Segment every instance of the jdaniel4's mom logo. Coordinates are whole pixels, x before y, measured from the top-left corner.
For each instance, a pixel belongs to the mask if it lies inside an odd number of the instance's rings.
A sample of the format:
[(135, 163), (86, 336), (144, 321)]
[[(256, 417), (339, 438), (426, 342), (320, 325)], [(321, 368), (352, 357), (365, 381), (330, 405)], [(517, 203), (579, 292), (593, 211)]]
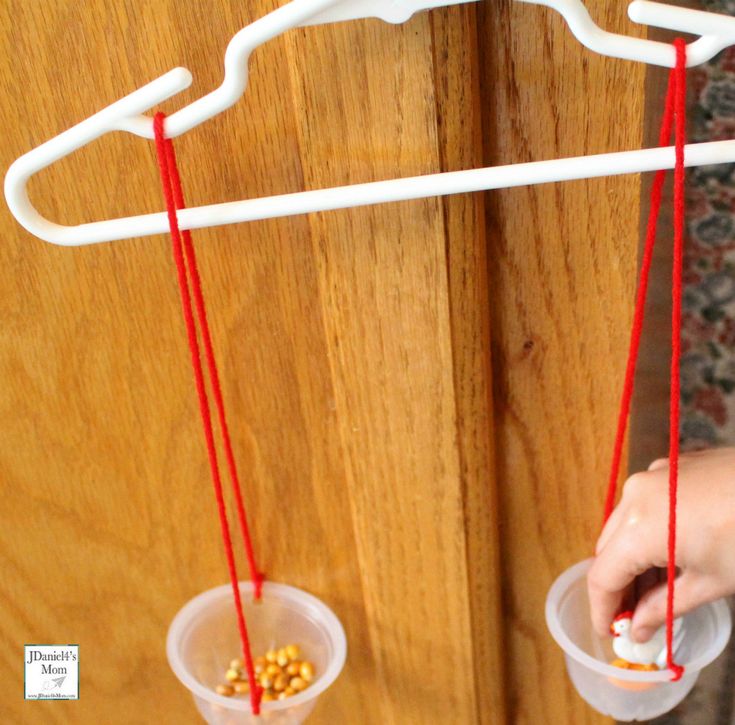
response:
[(74, 700), (79, 699), (79, 658), (78, 645), (71, 644), (65, 645), (27, 644), (25, 648), (25, 700)]

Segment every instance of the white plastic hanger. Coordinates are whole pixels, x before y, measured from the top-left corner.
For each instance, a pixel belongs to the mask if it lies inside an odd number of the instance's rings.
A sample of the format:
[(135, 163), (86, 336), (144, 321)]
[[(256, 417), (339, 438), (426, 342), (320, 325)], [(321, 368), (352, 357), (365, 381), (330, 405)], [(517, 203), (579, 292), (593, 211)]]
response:
[[(435, 196), (585, 178), (651, 171), (675, 166), (674, 148), (666, 147), (586, 156), (434, 174), (189, 208), (178, 212), (180, 228), (190, 229)], [(5, 179), (5, 197), (14, 216), (31, 233), (56, 245), (75, 246), (168, 232), (166, 212), (67, 226), (44, 219), (31, 204), (26, 189), (28, 180), (37, 172), (101, 136), (112, 131), (125, 131), (150, 139), (154, 137), (152, 119), (142, 114), (191, 85), (190, 71), (178, 67), (19, 158), (10, 166)], [(375, 16), (393, 24), (406, 21), (417, 11), (477, 0), (293, 0), (236, 33), (225, 52), (225, 77), (220, 87), (166, 118), (166, 135), (177, 137), (230, 107), (243, 95), (248, 82), (248, 57), (257, 47), (294, 27)], [(688, 66), (704, 63), (727, 46), (735, 45), (735, 18), (643, 0), (635, 0), (629, 7), (629, 17), (639, 23), (702, 36), (688, 47)], [(575, 36), (588, 48), (603, 55), (668, 67), (676, 64), (673, 45), (604, 32), (591, 19), (581, 0), (520, 0), (551, 7), (562, 14)], [(735, 161), (735, 140), (687, 145), (685, 157), (687, 167)]]

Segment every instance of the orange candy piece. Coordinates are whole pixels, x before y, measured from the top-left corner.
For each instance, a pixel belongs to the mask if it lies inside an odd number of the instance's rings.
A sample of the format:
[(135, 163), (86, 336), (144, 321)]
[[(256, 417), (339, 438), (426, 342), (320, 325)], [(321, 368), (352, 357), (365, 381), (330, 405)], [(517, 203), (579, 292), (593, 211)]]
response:
[[(607, 679), (614, 685), (623, 689), (635, 692), (642, 692), (655, 688), (658, 683), (628, 681), (611, 677)], [(639, 671), (658, 671), (659, 669), (655, 664), (645, 665), (631, 663), (623, 659), (618, 658), (609, 663), (617, 668)]]

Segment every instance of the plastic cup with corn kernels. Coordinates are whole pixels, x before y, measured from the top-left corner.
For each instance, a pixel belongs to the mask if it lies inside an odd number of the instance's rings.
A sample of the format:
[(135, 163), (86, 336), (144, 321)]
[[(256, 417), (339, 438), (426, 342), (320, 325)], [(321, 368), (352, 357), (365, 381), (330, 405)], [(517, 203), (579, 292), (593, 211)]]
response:
[(264, 582), (261, 601), (253, 602), (253, 587), (251, 582), (241, 582), (240, 587), (253, 653), (260, 653), (288, 643), (297, 643), (303, 654), (314, 666), (314, 679), (306, 689), (286, 699), (262, 703), (260, 717), (252, 716), (249, 697), (228, 697), (217, 694), (214, 688), (221, 683), (228, 664), (241, 651), (233, 608), (231, 585), (224, 585), (200, 594), (185, 605), (174, 618), (167, 635), (167, 656), (175, 675), (191, 692), (200, 713), (209, 725), (300, 725), (313, 709), (319, 696), (338, 678), (345, 662), (347, 646), (344, 630), (336, 615), (319, 599), (299, 589), (279, 583)]
[(568, 673), (577, 691), (588, 704), (601, 713), (620, 721), (649, 720), (670, 711), (683, 700), (695, 684), (701, 670), (718, 656), (726, 646), (731, 632), (731, 615), (728, 605), (722, 600), (701, 607), (683, 617), (682, 638), (676, 650), (676, 661), (686, 668), (680, 680), (673, 682), (670, 670), (647, 672), (620, 668), (610, 664), (615, 658), (610, 639), (602, 639), (594, 631), (590, 617), (586, 577), (593, 560), (589, 559), (575, 565), (563, 573), (552, 585), (546, 600), (546, 620), (551, 634), (564, 652)]

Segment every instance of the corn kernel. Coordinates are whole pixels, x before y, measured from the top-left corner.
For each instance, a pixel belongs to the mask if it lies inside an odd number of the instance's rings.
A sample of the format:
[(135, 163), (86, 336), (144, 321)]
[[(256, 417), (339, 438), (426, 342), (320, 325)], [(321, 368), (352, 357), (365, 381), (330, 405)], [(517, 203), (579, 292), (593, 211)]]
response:
[(234, 689), (232, 685), (226, 684), (217, 685), (216, 690), (217, 694), (227, 697), (231, 697), (234, 693)]
[(284, 674), (279, 674), (274, 680), (273, 685), (273, 689), (279, 692), (283, 691), (289, 683), (288, 677)]
[(307, 682), (307, 683), (312, 681), (314, 677), (314, 666), (309, 662), (304, 661), (301, 665), (299, 674), (301, 678)]
[(270, 664), (266, 667), (265, 672), (271, 677), (275, 677), (283, 672), (281, 668), (278, 664)]
[(294, 661), (287, 666), (286, 669), (287, 674), (291, 676), (295, 676), (299, 675), (302, 662), (298, 661)]
[(294, 644), (290, 644), (285, 647), (286, 654), (291, 661), (297, 660), (300, 655), (300, 648)]
[(298, 692), (304, 690), (307, 686), (307, 682), (300, 677), (295, 677), (290, 680), (289, 684), (291, 688)]

